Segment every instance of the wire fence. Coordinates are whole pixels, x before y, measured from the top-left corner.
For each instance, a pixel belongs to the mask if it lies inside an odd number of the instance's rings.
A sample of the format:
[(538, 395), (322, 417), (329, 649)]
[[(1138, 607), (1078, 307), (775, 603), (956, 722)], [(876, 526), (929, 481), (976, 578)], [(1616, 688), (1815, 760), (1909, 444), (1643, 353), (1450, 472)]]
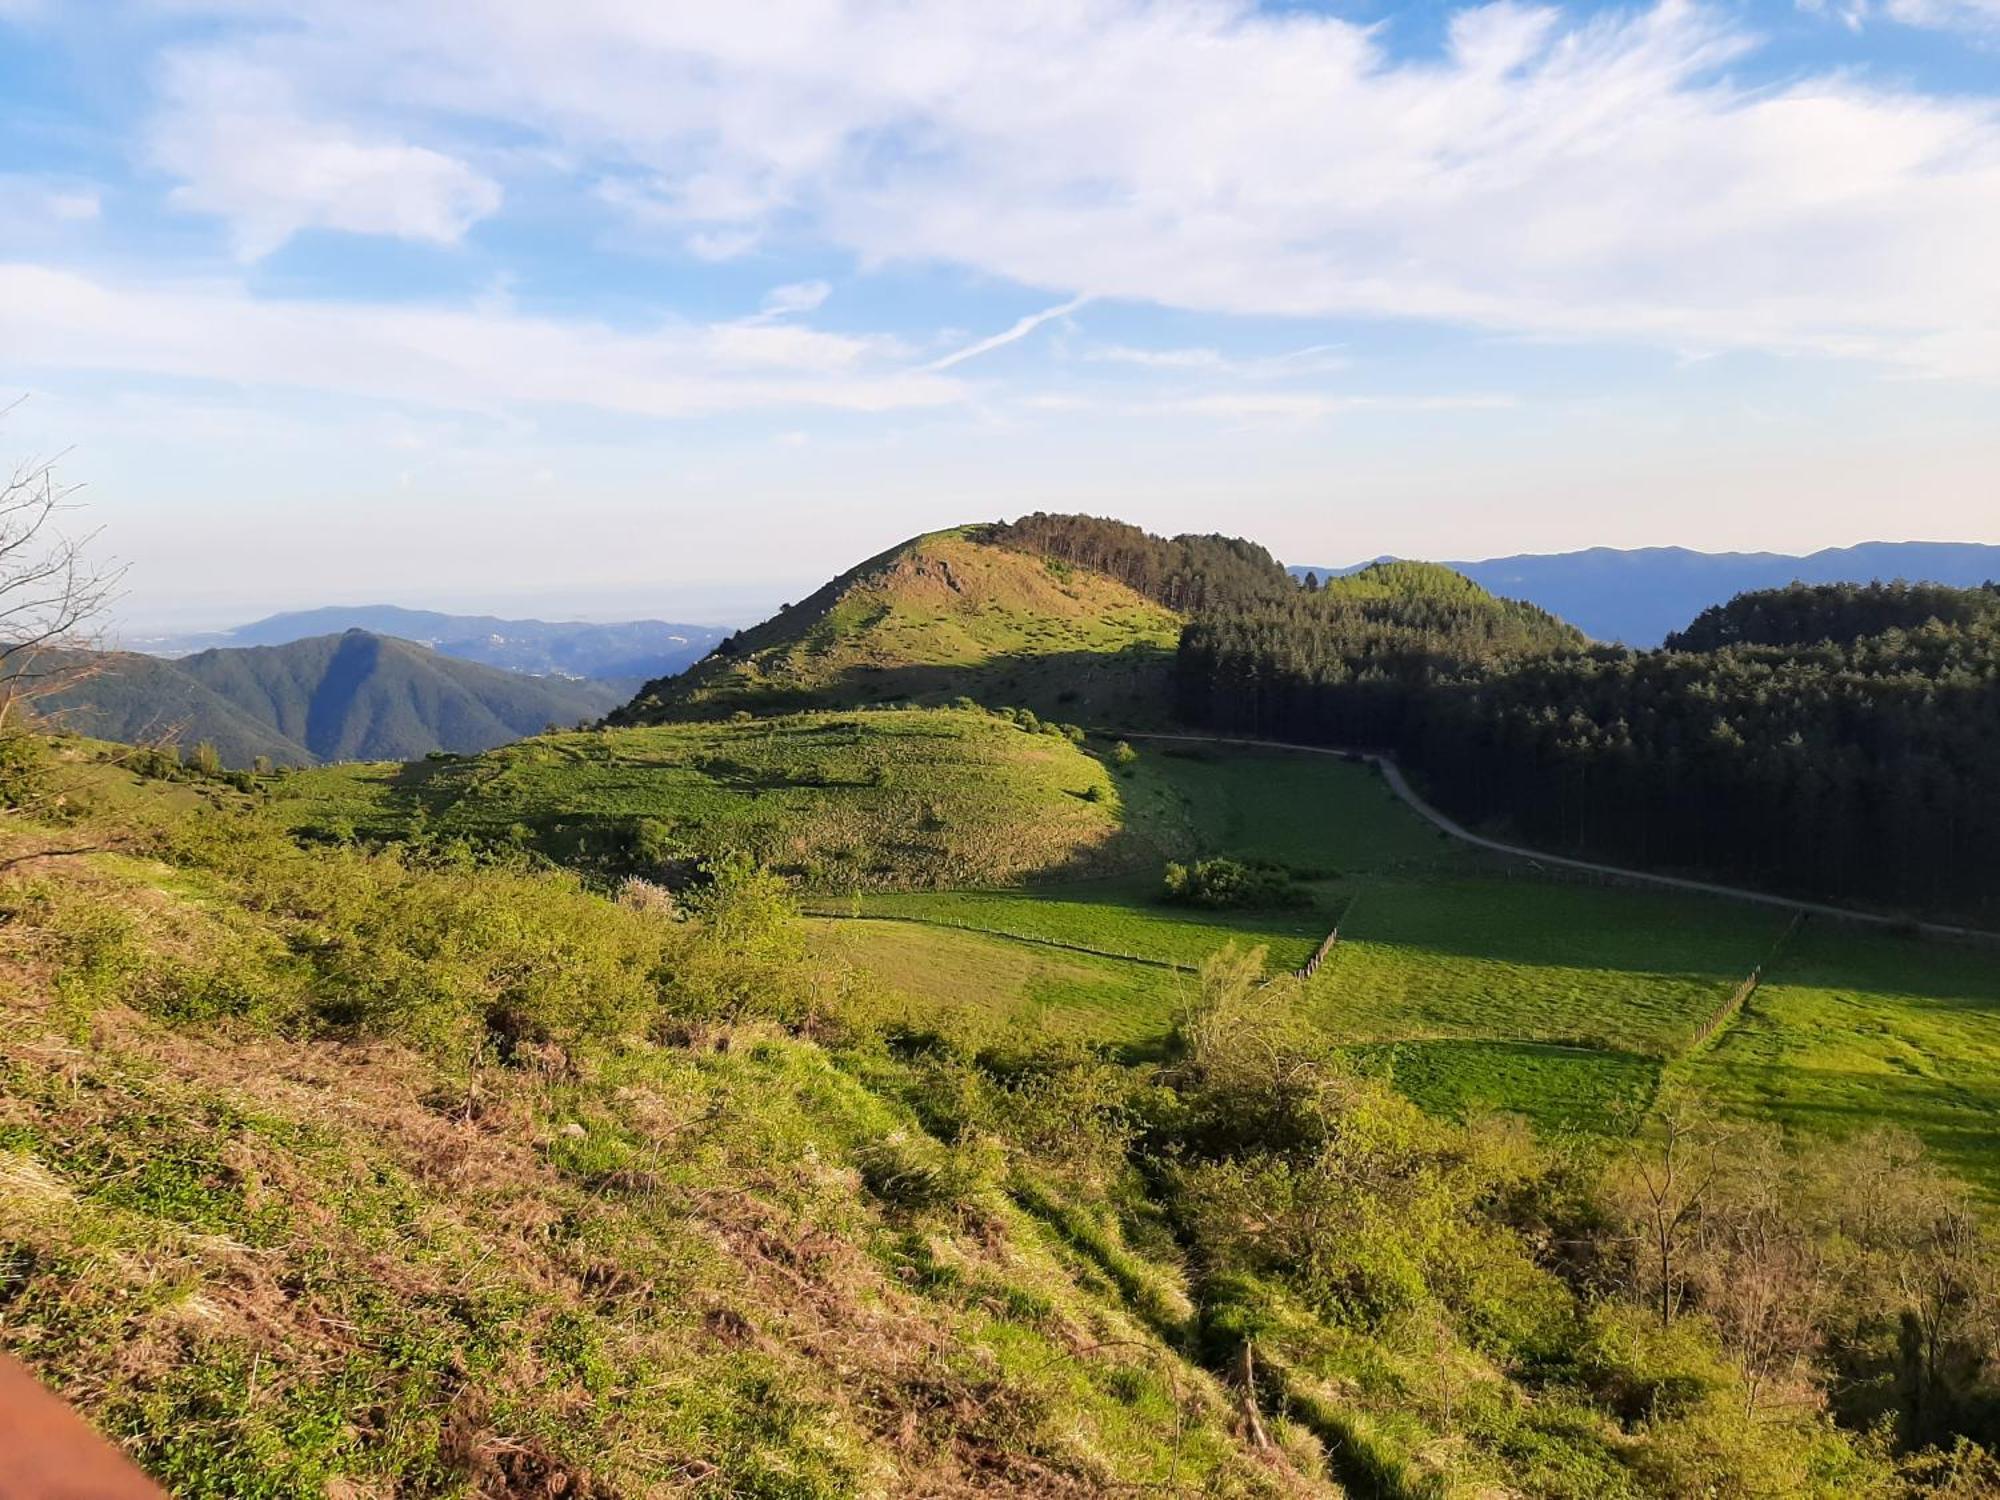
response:
[(1686, 1049), (1686, 1054), (1691, 1055), (1704, 1047), (1739, 1014), (1761, 984), (1764, 975), (1804, 919), (1805, 913), (1793, 913), (1792, 918), (1767, 955), (1732, 992), (1695, 1030)]

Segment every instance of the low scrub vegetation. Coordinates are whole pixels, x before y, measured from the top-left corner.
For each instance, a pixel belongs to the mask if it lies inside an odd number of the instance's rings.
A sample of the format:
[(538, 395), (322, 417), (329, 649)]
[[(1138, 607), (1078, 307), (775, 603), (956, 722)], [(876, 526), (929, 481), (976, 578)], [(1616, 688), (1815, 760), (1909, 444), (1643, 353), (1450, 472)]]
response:
[(1306, 990), (1254, 948), (1223, 947), (1183, 987), (1156, 1052), (1120, 1055), (1034, 1026), (976, 1038), (914, 1028), (860, 973), (806, 938), (787, 882), (745, 857), (707, 860), (702, 882), (603, 889), (500, 847), (299, 845), (231, 786), (188, 803), (183, 783), (127, 784), (117, 797), (83, 790), (10, 821), (0, 1061), (0, 1339), (180, 1494), (1085, 1494), (1909, 1497), (1982, 1494), (2000, 1479), (1980, 1445), (1999, 1437), (1993, 1232), (1911, 1135), (1876, 1130), (1802, 1153), (1708, 1105), (1677, 1073), (1631, 1138), (1537, 1138), (1515, 1121), (1422, 1112), (1315, 1020)]

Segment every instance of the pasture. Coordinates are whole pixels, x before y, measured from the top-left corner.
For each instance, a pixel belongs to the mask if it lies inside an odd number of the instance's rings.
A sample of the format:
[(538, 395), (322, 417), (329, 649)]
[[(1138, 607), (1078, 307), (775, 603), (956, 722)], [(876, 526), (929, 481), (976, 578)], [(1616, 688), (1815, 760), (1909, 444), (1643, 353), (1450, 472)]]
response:
[[(455, 838), (525, 847), (603, 875), (742, 849), (798, 880), (814, 940), (874, 978), (898, 1023), (981, 1040), (1045, 1033), (1138, 1056), (1158, 1053), (1201, 960), (1226, 943), (1265, 948), (1272, 973), (1299, 966), (1337, 920), (1343, 940), (1302, 994), (1314, 1022), (1422, 1106), (1449, 1115), (1512, 1110), (1549, 1129), (1629, 1130), (1666, 1077), (1688, 1080), (1737, 1113), (1805, 1134), (1843, 1134), (1876, 1123), (1907, 1125), (1962, 1174), (2000, 1191), (2000, 954), (1809, 923), (1777, 952), (1763, 987), (1705, 1048), (1691, 1047), (1696, 1032), (1785, 933), (1784, 914), (1707, 896), (1555, 880), (1444, 839), (1393, 797), (1373, 770), (1331, 757), (1137, 739), (1138, 761), (1113, 775), (1108, 737), (1080, 745), (976, 710), (880, 710), (545, 736), (474, 758), (316, 769), (275, 780), (270, 809), (287, 824), (326, 836)], [(1163, 861), (1215, 854), (1281, 861), (1307, 881), (1316, 904), (1300, 911), (1208, 911), (1158, 901)]]
[(410, 764), (342, 766), (298, 772), (274, 782), (273, 811), (291, 826), (325, 836), (461, 838), (484, 844), (514, 844), (588, 870), (641, 874), (741, 850), (812, 889), (919, 888), (1013, 882), (1157, 865), (1160, 856), (1154, 823), (1123, 808), (1119, 783), (1092, 757), (1059, 734), (1030, 732), (981, 711), (872, 710), (543, 735), (474, 757), (443, 757)]
[[(1296, 966), (1335, 918), (1343, 940), (1304, 992), (1314, 1020), (1422, 1107), (1455, 1117), (1488, 1110), (1521, 1113), (1542, 1129), (1623, 1132), (1639, 1123), (1665, 1076), (1687, 1080), (1745, 1119), (1771, 1120), (1795, 1133), (1843, 1135), (1879, 1122), (1910, 1127), (1953, 1168), (1990, 1191), (2000, 1187), (2000, 954), (1809, 923), (1778, 948), (1790, 921), (1783, 913), (1702, 895), (1547, 879), (1440, 840), (1366, 769), (1328, 758), (1217, 748), (1167, 755), (1156, 741), (1139, 741), (1142, 762), (1124, 787), (1128, 803), (1148, 805), (1156, 828), (1180, 821), (1197, 851), (1276, 859), (1316, 873), (1317, 910), (1298, 913), (1194, 912), (1158, 904), (1153, 881), (1132, 877), (1014, 889), (868, 893), (843, 905), (844, 914), (899, 920), (837, 923), (857, 964), (959, 1026), (974, 1014), (1141, 1050), (1164, 1041), (1173, 1006), (1158, 963), (1191, 967), (1224, 942), (1267, 946), (1272, 972)], [(1696, 1031), (1757, 965), (1770, 960), (1765, 984), (1706, 1048), (1691, 1047)]]

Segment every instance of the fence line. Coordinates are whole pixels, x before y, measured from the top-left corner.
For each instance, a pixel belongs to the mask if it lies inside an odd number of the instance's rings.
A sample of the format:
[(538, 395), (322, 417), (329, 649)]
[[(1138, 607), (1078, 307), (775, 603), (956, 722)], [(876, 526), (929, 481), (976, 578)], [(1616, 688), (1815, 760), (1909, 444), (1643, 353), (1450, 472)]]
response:
[(1339, 912), (1335, 924), (1305, 964), (1292, 972), (1294, 977), (1303, 980), (1310, 980), (1336, 948), (1340, 940), (1341, 928), (1350, 918), (1359, 898), (1357, 894), (1348, 900)]
[(1316, 950), (1303, 966), (1293, 972), (1295, 977), (1307, 981), (1312, 978), (1337, 945), (1340, 937), (1340, 928), (1337, 924), (1327, 935)]
[(1736, 1017), (1760, 985), (1764, 974), (1804, 919), (1805, 912), (1796, 912), (1763, 961), (1756, 965), (1732, 993), (1695, 1031), (1684, 1055), (1691, 1056), (1703, 1047), (1725, 1026)]

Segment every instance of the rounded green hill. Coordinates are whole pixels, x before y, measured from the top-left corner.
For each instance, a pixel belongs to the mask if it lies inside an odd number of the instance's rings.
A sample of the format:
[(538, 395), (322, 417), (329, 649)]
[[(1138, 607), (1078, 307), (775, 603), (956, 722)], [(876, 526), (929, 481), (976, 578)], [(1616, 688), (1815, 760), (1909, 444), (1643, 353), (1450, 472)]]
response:
[(923, 535), (864, 562), (796, 605), (732, 639), (683, 675), (651, 682), (612, 720), (623, 725), (715, 716), (741, 709), (763, 713), (884, 703), (937, 704), (968, 696), (990, 706), (1022, 706), (1072, 719), (1129, 724), (1154, 723), (1164, 717), (1172, 658), (1181, 617), (1101, 573), (991, 541), (976, 527)]

